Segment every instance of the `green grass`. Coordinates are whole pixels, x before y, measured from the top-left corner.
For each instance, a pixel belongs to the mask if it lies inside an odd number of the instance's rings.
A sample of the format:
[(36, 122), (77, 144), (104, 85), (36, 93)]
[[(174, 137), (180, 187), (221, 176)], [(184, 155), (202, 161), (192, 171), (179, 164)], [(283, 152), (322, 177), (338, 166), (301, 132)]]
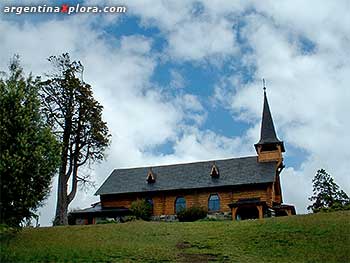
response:
[(148, 262), (264, 262), (350, 262), (350, 211), (344, 212), (325, 213), (319, 214), (236, 222), (230, 221), (206, 221), (187, 223), (133, 222), (121, 224), (57, 227), (30, 229), (24, 229), (18, 233), (9, 241), (1, 240), (1, 262)]

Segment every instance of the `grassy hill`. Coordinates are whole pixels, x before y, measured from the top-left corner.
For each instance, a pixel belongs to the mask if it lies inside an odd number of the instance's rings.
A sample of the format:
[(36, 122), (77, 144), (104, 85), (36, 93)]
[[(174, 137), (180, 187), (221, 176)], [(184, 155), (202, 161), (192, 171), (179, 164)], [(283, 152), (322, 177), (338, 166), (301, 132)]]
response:
[(350, 262), (350, 211), (329, 213), (236, 222), (226, 221), (205, 221), (189, 223), (139, 222), (133, 222), (121, 224), (57, 227), (30, 229), (24, 229), (8, 242), (2, 240), (1, 249), (1, 262), (134, 262), (210, 262), (214, 261), (221, 262)]

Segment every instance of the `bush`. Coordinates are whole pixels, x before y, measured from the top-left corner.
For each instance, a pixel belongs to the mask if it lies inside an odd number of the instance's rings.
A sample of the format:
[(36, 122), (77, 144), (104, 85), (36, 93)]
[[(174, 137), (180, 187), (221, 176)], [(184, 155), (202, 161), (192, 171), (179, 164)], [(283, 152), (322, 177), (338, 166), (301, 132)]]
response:
[(130, 222), (138, 220), (137, 219), (137, 217), (133, 215), (129, 216), (126, 216), (122, 218), (122, 222)]
[(328, 212), (343, 211), (350, 210), (350, 203), (346, 204), (345, 205), (338, 202), (334, 203), (331, 207), (327, 208), (322, 208), (318, 211), (321, 212)]
[(205, 208), (201, 207), (192, 207), (184, 209), (177, 213), (177, 216), (180, 222), (192, 222), (201, 219), (205, 218), (207, 215), (207, 211)]
[(110, 220), (104, 219), (105, 220), (101, 220), (96, 223), (97, 224), (117, 224), (121, 222), (117, 220), (112, 219), (114, 220)]
[(131, 207), (130, 209), (132, 213), (137, 219), (141, 219), (147, 221), (148, 221), (151, 219), (152, 213), (152, 206), (144, 199), (140, 200), (139, 200), (132, 202)]

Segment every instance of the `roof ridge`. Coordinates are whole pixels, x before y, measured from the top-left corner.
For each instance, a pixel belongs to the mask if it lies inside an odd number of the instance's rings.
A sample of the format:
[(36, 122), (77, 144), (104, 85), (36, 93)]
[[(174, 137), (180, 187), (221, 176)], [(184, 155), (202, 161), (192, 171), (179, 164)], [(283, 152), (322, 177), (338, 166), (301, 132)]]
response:
[(183, 165), (200, 163), (204, 163), (221, 161), (232, 160), (237, 159), (235, 160), (242, 159), (254, 158), (258, 157), (255, 155), (251, 155), (253, 156), (248, 156), (232, 158), (216, 159), (205, 160), (188, 162), (181, 163), (177, 163), (160, 165), (152, 166), (153, 165), (143, 166), (134, 167), (122, 168), (116, 168), (112, 170), (114, 171), (136, 169), (154, 168), (161, 167), (174, 166), (179, 165)]

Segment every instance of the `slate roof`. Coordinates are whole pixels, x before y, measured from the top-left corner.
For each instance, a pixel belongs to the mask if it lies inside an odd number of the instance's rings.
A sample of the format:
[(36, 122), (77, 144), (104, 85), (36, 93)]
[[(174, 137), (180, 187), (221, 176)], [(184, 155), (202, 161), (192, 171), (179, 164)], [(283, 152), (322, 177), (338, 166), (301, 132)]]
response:
[(259, 141), (255, 146), (259, 145), (270, 144), (277, 144), (281, 145), (283, 153), (285, 151), (283, 141), (280, 141), (277, 137), (273, 121), (268, 102), (267, 98), (266, 91), (264, 91), (264, 101), (262, 118), (260, 139)]
[[(212, 187), (231, 186), (266, 183), (273, 182), (275, 177), (275, 172), (276, 162), (260, 163), (257, 162), (257, 156), (219, 160), (159, 166), (122, 169), (115, 169), (94, 195), (133, 193), (161, 191), (184, 189), (208, 188)], [(210, 173), (214, 161), (219, 171), (219, 178), (211, 178)], [(147, 183), (146, 179), (150, 168), (157, 179), (155, 183)]]

